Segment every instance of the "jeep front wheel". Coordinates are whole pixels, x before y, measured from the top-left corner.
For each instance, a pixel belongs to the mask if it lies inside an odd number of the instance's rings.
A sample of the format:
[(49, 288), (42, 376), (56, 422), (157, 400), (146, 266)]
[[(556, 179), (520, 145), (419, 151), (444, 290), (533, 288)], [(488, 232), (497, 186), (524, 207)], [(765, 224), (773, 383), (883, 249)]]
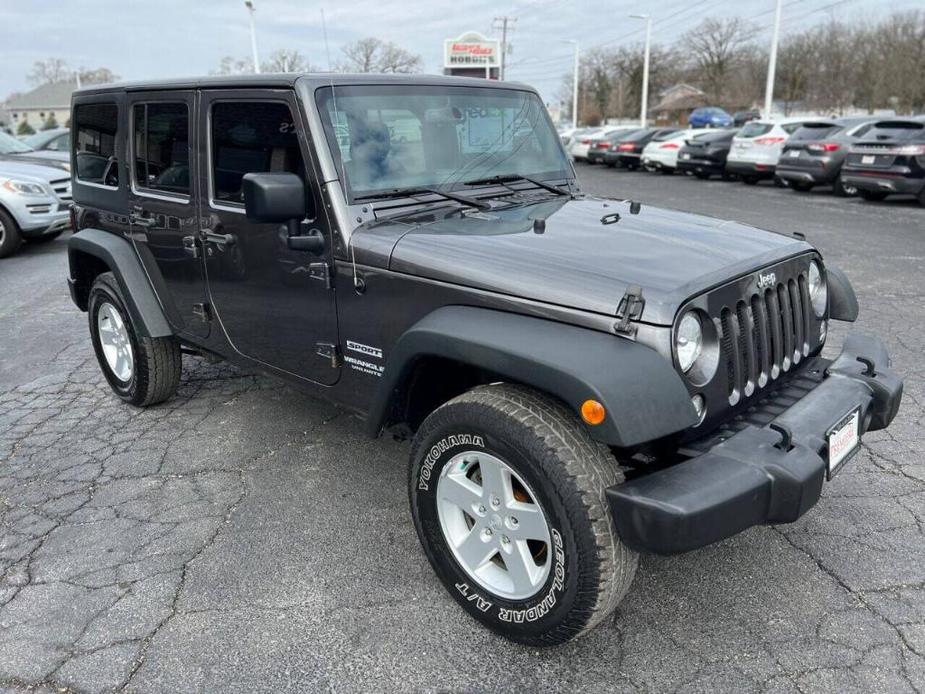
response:
[(126, 308), (121, 289), (113, 274), (109, 272), (98, 275), (91, 288), (88, 303), (89, 326), (94, 349), (101, 369), (113, 391), (123, 400), (133, 405), (142, 407), (162, 402), (174, 394), (179, 382), (181, 370), (181, 356), (179, 344), (173, 337), (148, 338), (140, 336)]
[(608, 448), (592, 440), (574, 415), (558, 402), (521, 386), (493, 385), (476, 388), (444, 404), (426, 419), (415, 436), (410, 462), (410, 502), (415, 527), (430, 562), (447, 589), (471, 616), (509, 639), (532, 646), (549, 646), (565, 642), (590, 630), (613, 611), (627, 591), (635, 572), (638, 557), (618, 538), (604, 491), (624, 478)]

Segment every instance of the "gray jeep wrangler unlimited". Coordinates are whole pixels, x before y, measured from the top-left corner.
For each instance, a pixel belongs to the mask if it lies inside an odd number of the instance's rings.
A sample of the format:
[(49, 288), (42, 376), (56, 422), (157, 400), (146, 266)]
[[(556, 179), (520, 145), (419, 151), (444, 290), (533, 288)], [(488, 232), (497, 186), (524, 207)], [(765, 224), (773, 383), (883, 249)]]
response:
[(879, 339), (852, 333), (834, 361), (820, 356), (830, 320), (855, 321), (859, 307), (849, 281), (802, 238), (633, 203), (584, 196), (538, 94), (523, 85), (438, 77), (266, 75), (95, 87), (74, 93), (72, 170), (77, 232), (69, 241), (70, 287), (75, 304), (89, 314), (90, 333), (102, 372), (120, 399), (139, 407), (171, 398), (181, 376), (181, 354), (198, 353), (266, 371), (361, 414), (372, 437), (387, 432), (412, 438), (408, 481), (412, 517), (426, 555), (451, 595), (477, 620), (513, 640), (532, 645), (553, 645), (582, 634), (607, 617), (628, 591), (641, 552), (668, 554), (700, 548), (757, 524), (792, 522), (816, 504), (824, 485), (858, 449), (861, 434), (888, 426), (900, 405), (902, 386)]

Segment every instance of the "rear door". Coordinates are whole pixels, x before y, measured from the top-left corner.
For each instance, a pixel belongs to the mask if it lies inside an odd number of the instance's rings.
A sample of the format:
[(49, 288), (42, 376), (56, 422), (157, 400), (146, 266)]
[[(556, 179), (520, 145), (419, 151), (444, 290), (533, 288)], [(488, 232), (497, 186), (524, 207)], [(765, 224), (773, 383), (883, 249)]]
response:
[[(321, 203), (320, 188), (304, 135), (305, 127), (292, 90), (202, 90), (199, 127), (204, 146), (200, 148), (201, 232), (212, 312), (234, 348), (245, 356), (289, 374), (323, 384), (333, 384), (339, 376), (339, 366), (332, 354), (338, 342), (334, 294), (329, 274), (332, 263), (332, 229)], [(286, 225), (255, 223), (246, 220), (241, 181), (245, 173), (290, 172), (299, 175), (306, 184), (306, 205), (311, 211), (301, 225), (301, 233), (320, 232), (327, 243), (322, 257), (289, 248)]]
[(159, 92), (130, 92), (128, 101), (130, 182), (129, 199), (131, 234), (141, 259), (162, 303), (169, 321), (179, 333), (201, 338), (209, 335), (209, 323), (204, 312), (206, 293), (204, 275), (197, 239), (199, 228), (197, 201), (198, 192), (196, 159), (195, 112), (195, 91), (171, 90)]

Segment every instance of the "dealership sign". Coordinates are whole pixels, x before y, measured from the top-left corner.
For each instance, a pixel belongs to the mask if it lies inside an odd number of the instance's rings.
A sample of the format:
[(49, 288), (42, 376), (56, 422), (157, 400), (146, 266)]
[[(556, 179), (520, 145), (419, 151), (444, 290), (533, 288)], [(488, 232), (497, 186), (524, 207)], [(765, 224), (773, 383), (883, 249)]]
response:
[(446, 39), (444, 45), (444, 68), (500, 67), (500, 40), (490, 39), (476, 32), (468, 32), (455, 39)]

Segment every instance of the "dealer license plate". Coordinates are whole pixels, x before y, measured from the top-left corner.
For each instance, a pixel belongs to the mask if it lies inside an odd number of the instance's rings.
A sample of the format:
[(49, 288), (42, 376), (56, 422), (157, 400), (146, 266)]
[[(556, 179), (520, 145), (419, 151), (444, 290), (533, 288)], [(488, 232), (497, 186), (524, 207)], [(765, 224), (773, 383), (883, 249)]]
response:
[(691, 156), (690, 153), (683, 153), (679, 156), (681, 156), (681, 159), (688, 160), (692, 157)]
[(799, 150), (791, 150), (788, 152), (788, 156), (792, 158), (797, 158), (801, 155)]
[(858, 450), (860, 442), (859, 430), (860, 414), (860, 409), (858, 408), (844, 416), (828, 433), (828, 464), (827, 477), (830, 481), (844, 464)]
[(876, 160), (876, 155), (865, 155), (861, 157), (861, 164), (874, 164)]

